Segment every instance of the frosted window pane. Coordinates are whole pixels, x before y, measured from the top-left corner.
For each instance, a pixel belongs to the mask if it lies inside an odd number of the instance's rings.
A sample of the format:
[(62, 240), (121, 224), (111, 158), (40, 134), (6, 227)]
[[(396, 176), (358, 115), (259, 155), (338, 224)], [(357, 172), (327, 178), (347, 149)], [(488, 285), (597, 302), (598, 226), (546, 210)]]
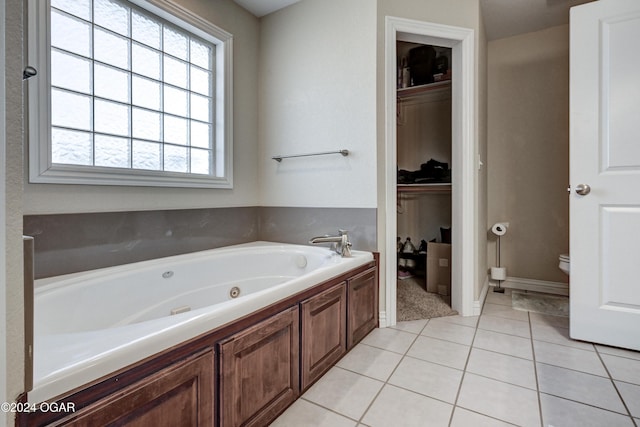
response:
[(95, 137), (95, 165), (98, 166), (115, 167), (128, 168), (130, 165), (130, 148), (128, 139), (96, 134)]
[(160, 91), (161, 87), (159, 82), (154, 81), (141, 77), (133, 76), (132, 89), (132, 104), (159, 111), (161, 110), (161, 98)]
[(83, 58), (52, 49), (51, 54), (51, 85), (89, 94), (91, 93), (91, 61)]
[(67, 127), (76, 129), (87, 130), (91, 130), (91, 97), (55, 89), (52, 89), (51, 93), (52, 123), (53, 126)]
[(160, 49), (160, 35), (161, 29), (159, 23), (146, 16), (141, 14), (136, 11), (132, 11), (132, 38), (136, 41), (140, 42), (157, 49)]
[(91, 20), (91, 0), (51, 0), (51, 6), (52, 6), (79, 17), (88, 21)]
[(187, 44), (188, 39), (185, 35), (180, 33), (173, 29), (165, 26), (163, 33), (163, 51), (181, 59), (186, 60), (188, 59)]
[(209, 122), (211, 115), (211, 105), (210, 98), (200, 96), (195, 94), (191, 94), (191, 117), (198, 120)]
[(129, 136), (129, 131), (130, 127), (129, 122), (129, 106), (107, 101), (99, 100), (95, 99), (95, 113), (94, 115), (95, 131), (116, 135)]
[(168, 145), (164, 147), (164, 171), (187, 172), (187, 147), (179, 147)]
[(95, 96), (102, 97), (126, 103), (129, 103), (129, 73), (114, 68), (101, 65), (96, 63), (94, 70), (94, 75), (95, 83), (94, 90)]
[(51, 10), (51, 45), (83, 56), (90, 57), (91, 53), (91, 26), (87, 23), (54, 10)]
[(199, 93), (206, 96), (210, 96), (211, 73), (202, 70), (196, 67), (190, 66), (191, 70), (190, 89), (195, 92)]
[(188, 85), (187, 76), (187, 63), (177, 60), (165, 55), (164, 58), (164, 82), (175, 85), (185, 89), (187, 89)]
[(211, 166), (210, 157), (210, 150), (191, 149), (191, 173), (202, 174), (209, 174)]
[(132, 150), (132, 167), (137, 169), (156, 170), (161, 170), (161, 148), (160, 144), (156, 143), (134, 140)]
[(187, 93), (186, 91), (168, 86), (164, 85), (164, 110), (165, 112), (186, 117), (187, 117)]
[(160, 130), (161, 122), (160, 124), (161, 117), (160, 113), (153, 112), (136, 108), (133, 108), (132, 115), (132, 134), (134, 138), (146, 139), (158, 141), (161, 140), (161, 135)]
[(210, 148), (211, 146), (210, 142), (211, 134), (211, 127), (209, 124), (193, 121), (191, 121), (191, 146), (199, 147), (204, 148)]
[(208, 70), (212, 70), (211, 61), (211, 49), (210, 47), (192, 39), (190, 42), (190, 62)]
[(159, 52), (145, 47), (136, 43), (134, 43), (132, 47), (132, 71), (139, 74), (158, 80), (160, 80), (161, 75), (160, 58), (160, 54)]
[(184, 145), (187, 145), (187, 120), (181, 118), (165, 115), (164, 118), (164, 141), (167, 142)]
[(94, 0), (94, 21), (96, 24), (125, 36), (129, 37), (129, 8), (122, 5), (114, 1), (108, 0)]
[(63, 129), (53, 128), (52, 129), (52, 163), (83, 165), (92, 165), (92, 134), (84, 132), (71, 131)]
[(95, 41), (94, 48), (94, 58), (99, 61), (106, 63), (125, 69), (129, 69), (129, 41), (126, 39), (95, 27), (94, 32)]

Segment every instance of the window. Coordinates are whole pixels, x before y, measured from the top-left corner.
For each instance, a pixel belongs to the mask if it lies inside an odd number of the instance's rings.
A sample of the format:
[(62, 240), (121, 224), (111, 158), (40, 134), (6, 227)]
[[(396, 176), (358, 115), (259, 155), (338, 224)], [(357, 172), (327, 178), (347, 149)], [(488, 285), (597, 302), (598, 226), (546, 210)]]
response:
[(232, 184), (231, 167), (231, 35), (170, 2), (154, 0), (32, 0), (29, 5), (29, 62), (40, 71), (29, 87), (30, 159), (30, 181), (38, 183), (59, 183), (230, 188)]

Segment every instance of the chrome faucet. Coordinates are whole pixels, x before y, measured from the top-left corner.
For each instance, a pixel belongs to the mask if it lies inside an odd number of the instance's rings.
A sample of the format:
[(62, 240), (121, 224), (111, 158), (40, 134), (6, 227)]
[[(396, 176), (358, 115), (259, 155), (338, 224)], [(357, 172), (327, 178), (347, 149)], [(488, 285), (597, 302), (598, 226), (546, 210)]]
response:
[(331, 249), (343, 257), (350, 257), (352, 244), (348, 238), (348, 234), (346, 230), (339, 230), (339, 236), (329, 236), (329, 235), (314, 237), (308, 241), (311, 244), (328, 243), (332, 243)]

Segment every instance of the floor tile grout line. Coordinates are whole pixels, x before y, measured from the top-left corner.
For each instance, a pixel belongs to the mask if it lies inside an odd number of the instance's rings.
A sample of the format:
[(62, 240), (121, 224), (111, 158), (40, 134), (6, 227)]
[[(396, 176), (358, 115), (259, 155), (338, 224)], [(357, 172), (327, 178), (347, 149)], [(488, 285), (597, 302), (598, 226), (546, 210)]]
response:
[(601, 356), (596, 346), (594, 345), (595, 352), (602, 364), (614, 388), (628, 415), (631, 419), (632, 423), (637, 426), (637, 424), (634, 419), (632, 414), (628, 407), (626, 402), (622, 396), (617, 386), (611, 373), (604, 360)]
[(592, 404), (558, 395), (547, 392), (540, 391), (540, 394), (543, 395), (550, 396), (567, 401), (575, 403), (604, 411), (623, 416), (627, 416), (633, 418), (631, 415), (606, 408)]
[(504, 317), (497, 316), (492, 314), (484, 314), (481, 316), (485, 317), (489, 317), (494, 319), (505, 320), (510, 320), (516, 322), (526, 323), (528, 326), (529, 322), (528, 320), (522, 320)]
[[(366, 415), (371, 408), (374, 403), (380, 395), (382, 391), (388, 383), (389, 379), (391, 378), (398, 368), (404, 359), (406, 357), (407, 353), (420, 336), (420, 334), (417, 334), (411, 343), (407, 348), (403, 354), (401, 358), (394, 368), (369, 404), (367, 406), (358, 420), (358, 424), (363, 424), (363, 420)], [(429, 322), (429, 318), (424, 326), (420, 332), (422, 332)]]
[[(524, 386), (523, 385), (510, 382), (498, 379), (471, 371), (469, 371), (467, 369), (466, 373), (487, 379), (504, 384), (505, 384), (516, 387), (526, 390), (537, 392), (537, 389)], [(531, 362), (531, 360), (528, 361)]]
[(566, 367), (565, 366), (555, 365), (553, 363), (545, 362), (539, 362), (538, 360), (537, 364), (539, 364), (549, 366), (556, 368), (563, 369), (573, 372), (592, 376), (605, 379), (608, 379), (608, 376), (603, 375), (595, 374), (594, 373), (580, 370)]
[[(551, 341), (532, 338), (534, 342), (535, 341), (542, 342), (559, 346), (570, 348), (587, 352), (594, 353), (594, 350), (590, 350), (583, 348), (581, 348), (574, 346)], [(583, 341), (579, 341), (577, 342), (581, 342)]]
[(473, 348), (480, 350), (497, 354), (514, 358), (525, 361), (532, 361), (532, 359), (514, 355), (512, 354), (505, 353), (498, 351), (481, 347), (476, 346)]
[(542, 410), (541, 395), (539, 382), (538, 377), (538, 373), (536, 359), (535, 348), (533, 336), (533, 332), (531, 322), (531, 317), (528, 311), (529, 325), (531, 336), (530, 343), (531, 347), (533, 362), (534, 374), (536, 385), (536, 394), (538, 402), (538, 410), (540, 419), (540, 423), (541, 427), (544, 427), (544, 418)]
[[(467, 356), (458, 388), (454, 401), (452, 411), (449, 420), (449, 427), (451, 427), (456, 408), (458, 407), (458, 402), (466, 374), (468, 365), (470, 358), (471, 353), (473, 349), (473, 344), (475, 341), (482, 312), (481, 312), (477, 319), (475, 329), (472, 340), (469, 346), (469, 351)], [(485, 302), (483, 305), (483, 310), (486, 303), (486, 295), (485, 297)]]
[[(480, 327), (476, 328), (484, 331), (498, 333), (504, 335), (522, 338), (525, 339), (530, 339), (536, 341), (543, 342), (560, 346), (572, 348), (589, 352), (593, 352), (593, 350), (589, 350), (582, 348), (557, 342), (541, 339), (537, 339), (533, 337), (533, 333), (531, 323), (529, 323), (530, 331), (531, 336), (527, 337), (510, 333)], [(499, 318), (502, 319), (506, 319), (508, 318)], [(507, 319), (509, 320), (513, 320), (515, 319)], [(560, 328), (563, 329), (568, 329), (566, 328)]]
[(352, 421), (358, 423), (360, 422), (356, 419), (352, 418), (347, 415), (338, 412), (330, 408), (324, 406), (307, 398), (305, 398), (303, 394), (300, 398), (300, 399), (312, 404), (322, 409), (330, 412)]
[[(457, 344), (465, 346), (470, 346), (470, 344), (459, 342), (461, 341), (454, 341), (446, 339), (440, 337), (436, 337), (428, 335), (420, 335), (420, 336), (438, 340), (446, 342), (451, 343)], [(474, 331), (474, 335), (475, 337), (475, 333)]]

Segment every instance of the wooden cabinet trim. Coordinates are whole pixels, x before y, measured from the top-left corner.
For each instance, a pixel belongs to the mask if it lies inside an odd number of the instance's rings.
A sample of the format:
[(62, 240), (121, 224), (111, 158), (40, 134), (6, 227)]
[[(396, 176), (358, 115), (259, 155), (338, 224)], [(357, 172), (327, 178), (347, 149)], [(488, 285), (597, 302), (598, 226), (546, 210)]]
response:
[[(347, 309), (346, 280), (325, 291), (302, 302), (301, 307), (301, 389), (304, 390), (318, 379), (346, 353), (346, 319)], [(331, 317), (337, 309), (338, 317)]]
[[(348, 324), (347, 335), (347, 349), (351, 349), (356, 344), (373, 329), (378, 326), (378, 273), (376, 268), (372, 268), (354, 276), (347, 281), (348, 284), (347, 289), (348, 313), (347, 320)], [(360, 296), (364, 293), (364, 297)]]
[[(299, 308), (294, 306), (226, 339), (219, 343), (220, 371), (219, 397), (220, 407), (220, 426), (265, 426), (299, 396)], [(247, 390), (251, 380), (267, 383), (269, 389), (275, 389), (273, 396), (265, 395), (256, 396), (257, 390)], [(274, 349), (268, 346), (289, 354), (285, 361), (281, 360), (278, 354), (266, 353)], [(272, 370), (266, 369), (270, 365), (274, 365)], [(283, 363), (287, 363), (283, 370)], [(254, 395), (247, 396), (247, 392)]]
[[(213, 348), (209, 348), (186, 359), (159, 371), (142, 381), (135, 383), (108, 397), (98, 401), (69, 416), (48, 425), (51, 426), (83, 426), (108, 425), (112, 424), (125, 425), (155, 408), (167, 404), (172, 396), (185, 391), (195, 395), (192, 404), (198, 406), (192, 407), (198, 425), (207, 426), (213, 426), (215, 401), (215, 389), (214, 384), (211, 380), (214, 376), (215, 354)], [(177, 407), (171, 407), (163, 411), (170, 414), (178, 414), (181, 408)]]

